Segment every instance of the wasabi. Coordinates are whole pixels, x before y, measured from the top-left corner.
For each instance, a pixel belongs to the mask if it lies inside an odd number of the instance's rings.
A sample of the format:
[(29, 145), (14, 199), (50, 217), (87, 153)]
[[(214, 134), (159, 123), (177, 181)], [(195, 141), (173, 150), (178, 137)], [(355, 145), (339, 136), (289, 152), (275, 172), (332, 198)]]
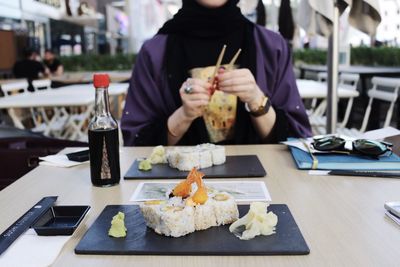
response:
[(125, 215), (123, 212), (118, 212), (113, 218), (111, 222), (111, 226), (108, 232), (108, 235), (114, 237), (118, 238), (121, 237), (126, 237), (127, 227), (126, 229), (124, 221)]
[(152, 169), (152, 165), (150, 161), (147, 159), (143, 160), (142, 159), (139, 163), (138, 169), (142, 171), (148, 171)]

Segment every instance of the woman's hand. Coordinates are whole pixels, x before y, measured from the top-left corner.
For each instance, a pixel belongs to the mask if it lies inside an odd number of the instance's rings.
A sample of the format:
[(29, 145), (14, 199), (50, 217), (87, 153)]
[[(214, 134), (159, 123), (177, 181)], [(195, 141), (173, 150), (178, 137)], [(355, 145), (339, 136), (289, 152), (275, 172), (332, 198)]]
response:
[(208, 105), (210, 99), (210, 95), (211, 83), (198, 79), (193, 78), (189, 78), (183, 84), (180, 89), (180, 94), (182, 102), (183, 113), (187, 119), (192, 121), (198, 117), (202, 116), (204, 111), (203, 107)]
[(239, 69), (228, 71), (223, 70), (225, 69), (220, 69), (217, 76), (218, 88), (220, 90), (227, 93), (238, 96), (242, 102), (247, 103), (252, 110), (257, 109), (260, 105), (263, 98), (264, 94), (261, 90), (256, 83), (255, 79), (249, 69)]

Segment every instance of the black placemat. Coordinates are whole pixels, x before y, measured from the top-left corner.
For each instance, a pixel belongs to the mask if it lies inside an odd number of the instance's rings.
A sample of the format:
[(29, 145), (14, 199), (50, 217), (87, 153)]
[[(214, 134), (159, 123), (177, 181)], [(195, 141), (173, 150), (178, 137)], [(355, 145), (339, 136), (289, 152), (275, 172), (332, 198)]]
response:
[[(228, 225), (217, 227), (213, 227), (203, 231), (198, 231), (187, 235), (183, 237), (175, 238), (158, 235), (151, 229), (146, 227), (145, 222), (137, 205), (116, 205), (106, 206), (100, 215), (83, 237), (75, 249), (76, 254), (121, 255), (300, 255), (309, 254), (309, 249), (290, 211), (286, 205), (282, 204), (269, 205), (269, 210), (273, 211), (278, 217), (277, 233), (269, 236), (259, 236), (247, 241), (241, 240), (229, 232)], [(126, 238), (113, 238), (108, 236), (108, 231), (112, 217), (120, 211), (125, 212), (125, 222), (128, 230)], [(248, 212), (249, 205), (240, 205), (239, 210), (241, 217)]]
[[(199, 170), (204, 173), (206, 178), (232, 178), (255, 177), (265, 177), (266, 172), (258, 158), (257, 155), (239, 155), (235, 156), (227, 156), (225, 164), (219, 165), (215, 165), (211, 167)], [(177, 170), (179, 169), (172, 168), (167, 164), (158, 164), (152, 165), (152, 171), (140, 171), (138, 168), (139, 161), (135, 160), (125, 175), (123, 179), (179, 179), (186, 178), (188, 172)]]

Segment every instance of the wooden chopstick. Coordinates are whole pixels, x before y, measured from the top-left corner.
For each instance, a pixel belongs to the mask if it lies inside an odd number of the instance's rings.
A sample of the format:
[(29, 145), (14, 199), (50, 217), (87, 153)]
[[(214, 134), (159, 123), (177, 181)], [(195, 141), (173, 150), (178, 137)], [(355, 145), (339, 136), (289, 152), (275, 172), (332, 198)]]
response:
[(242, 50), (240, 49), (239, 49), (234, 56), (230, 62), (228, 66), (228, 69), (231, 70)]
[(212, 78), (212, 82), (214, 83), (219, 67), (220, 68), (224, 54), (227, 46), (225, 45), (224, 45), (219, 55), (215, 68)]

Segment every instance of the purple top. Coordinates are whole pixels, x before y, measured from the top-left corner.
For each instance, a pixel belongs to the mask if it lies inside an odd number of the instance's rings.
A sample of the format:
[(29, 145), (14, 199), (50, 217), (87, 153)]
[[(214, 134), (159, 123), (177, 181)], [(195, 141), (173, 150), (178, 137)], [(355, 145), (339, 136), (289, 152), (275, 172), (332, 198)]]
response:
[[(136, 145), (141, 130), (156, 121), (165, 120), (165, 124), (169, 116), (178, 108), (169, 89), (164, 64), (164, 55), (166, 47), (167, 35), (158, 34), (144, 43), (137, 57), (131, 79), (123, 115), (121, 121), (121, 126), (124, 138), (124, 146)], [(311, 129), (306, 112), (298, 91), (292, 67), (291, 58), (284, 40), (280, 35), (256, 25), (254, 32), (255, 45), (257, 53), (257, 68), (256, 81), (261, 90), (269, 97), (274, 108), (282, 110), (286, 115), (290, 130), (294, 137), (311, 137)]]

